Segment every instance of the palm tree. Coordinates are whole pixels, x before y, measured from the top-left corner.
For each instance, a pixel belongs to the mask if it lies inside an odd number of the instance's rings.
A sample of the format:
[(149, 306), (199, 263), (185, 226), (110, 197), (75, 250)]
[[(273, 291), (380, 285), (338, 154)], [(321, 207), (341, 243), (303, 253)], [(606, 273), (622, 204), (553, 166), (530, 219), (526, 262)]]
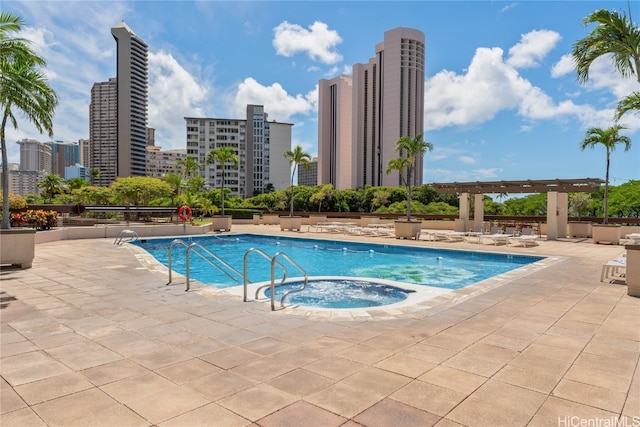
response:
[(629, 150), (631, 146), (631, 141), (629, 137), (619, 134), (619, 131), (627, 128), (621, 125), (617, 124), (607, 129), (595, 128), (591, 128), (587, 130), (585, 139), (580, 144), (580, 148), (583, 150), (588, 147), (593, 149), (596, 145), (600, 144), (604, 146), (606, 150), (606, 174), (605, 179), (604, 204), (604, 216), (603, 223), (608, 224), (608, 193), (609, 173), (611, 152), (615, 150), (616, 145), (620, 143), (624, 144), (625, 151)]
[(12, 34), (21, 31), (24, 21), (17, 15), (6, 12), (0, 12), (0, 112), (2, 116), (2, 121), (0, 127), (0, 144), (3, 168), (2, 188), (3, 192), (2, 203), (2, 221), (0, 228), (5, 229), (10, 229), (9, 185), (8, 180), (9, 173), (5, 134), (6, 126), (8, 121), (17, 129), (17, 121), (14, 114), (14, 109), (22, 112), (27, 119), (32, 122), (40, 133), (46, 131), (49, 137), (53, 138), (53, 116), (58, 101), (56, 93), (49, 85), (45, 75), (40, 68), (45, 65), (45, 61), (30, 48), (29, 41), (13, 37)]
[(226, 163), (233, 163), (234, 168), (239, 167), (239, 159), (233, 148), (228, 146), (224, 146), (209, 151), (206, 160), (207, 164), (212, 164), (219, 163), (222, 172), (221, 191), (221, 213), (223, 217), (225, 215), (224, 208), (224, 193), (225, 173)]
[(95, 182), (97, 178), (98, 178), (100, 174), (100, 170), (97, 168), (91, 168), (89, 172), (91, 183), (95, 185)]
[(173, 205), (176, 197), (180, 196), (182, 190), (185, 186), (185, 182), (182, 176), (176, 173), (169, 172), (165, 174), (163, 179), (170, 185), (172, 189), (171, 200), (172, 205)]
[[(604, 55), (611, 55), (614, 68), (624, 77), (635, 77), (640, 84), (640, 27), (636, 25), (622, 13), (600, 9), (584, 18), (583, 23), (587, 25), (597, 22), (597, 25), (587, 37), (579, 40), (574, 44), (572, 55), (576, 64), (577, 77), (579, 82), (584, 83), (589, 79), (589, 68), (596, 59)], [(639, 106), (637, 100), (640, 96), (638, 92), (633, 92), (632, 94), (622, 99), (618, 105), (616, 115), (616, 121), (627, 111), (631, 109), (638, 109)]]
[(301, 146), (297, 145), (293, 150), (288, 150), (283, 153), (284, 157), (289, 160), (290, 167), (293, 166), (292, 171), (291, 180), (290, 203), (290, 217), (294, 216), (293, 215), (294, 205), (294, 186), (293, 181), (296, 169), (299, 165), (303, 165), (306, 170), (310, 168), (311, 155), (306, 152), (304, 152)]
[(179, 166), (182, 170), (182, 174), (184, 178), (191, 177), (193, 173), (198, 172), (200, 168), (198, 161), (194, 157), (188, 156), (184, 159), (178, 160), (175, 165)]
[(47, 196), (48, 202), (51, 203), (54, 195), (62, 192), (66, 188), (63, 178), (56, 174), (50, 174), (45, 176), (42, 181), (38, 183), (38, 187), (43, 188), (44, 192)]
[[(401, 137), (396, 143), (395, 151), (401, 153), (401, 157), (389, 161), (386, 173), (389, 174), (392, 170), (398, 170), (400, 178), (400, 183), (405, 185), (407, 190), (407, 221), (411, 221), (411, 208), (410, 206), (411, 198), (412, 176), (417, 162), (422, 160), (424, 153), (433, 149), (433, 144), (423, 140), (423, 134), (419, 134), (413, 139), (408, 136)], [(406, 169), (406, 177), (404, 174)]]

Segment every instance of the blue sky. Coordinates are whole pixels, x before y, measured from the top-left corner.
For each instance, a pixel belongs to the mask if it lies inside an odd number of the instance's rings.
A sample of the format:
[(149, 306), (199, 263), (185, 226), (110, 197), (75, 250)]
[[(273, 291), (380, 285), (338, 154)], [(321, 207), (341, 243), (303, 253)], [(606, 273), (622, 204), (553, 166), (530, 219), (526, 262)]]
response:
[[(92, 84), (115, 76), (115, 43), (109, 29), (122, 20), (149, 45), (149, 126), (156, 128), (156, 144), (165, 149), (186, 148), (184, 116), (244, 118), (246, 103), (263, 104), (271, 119), (293, 123), (293, 141), (314, 156), (317, 152), (317, 86), (319, 79), (350, 73), (353, 63), (366, 63), (375, 53), (375, 45), (383, 40), (384, 31), (401, 26), (415, 28), (426, 33), (425, 136), (435, 147), (424, 162), (424, 181), (431, 182), (605, 177), (606, 155), (602, 147), (581, 151), (579, 145), (588, 127), (611, 127), (615, 104), (620, 98), (640, 88), (636, 81), (619, 77), (606, 58), (593, 64), (588, 84), (578, 84), (569, 56), (573, 42), (587, 35), (592, 27), (584, 27), (582, 19), (597, 8), (628, 10), (628, 1), (397, 1), (278, 1), (106, 1), (2, 1), (2, 9), (20, 14), (27, 23), (22, 36), (33, 41), (34, 48), (48, 61), (47, 74), (61, 101), (54, 120), (54, 140), (75, 141), (89, 136), (88, 111)], [(640, 177), (640, 115), (626, 114), (622, 121), (633, 144), (627, 153), (620, 147), (612, 154), (610, 175), (613, 186)], [(17, 140), (25, 137), (48, 140), (22, 119), (19, 131), (8, 129), (9, 162), (19, 162)], [(640, 21), (640, 6), (631, 1), (633, 21)]]

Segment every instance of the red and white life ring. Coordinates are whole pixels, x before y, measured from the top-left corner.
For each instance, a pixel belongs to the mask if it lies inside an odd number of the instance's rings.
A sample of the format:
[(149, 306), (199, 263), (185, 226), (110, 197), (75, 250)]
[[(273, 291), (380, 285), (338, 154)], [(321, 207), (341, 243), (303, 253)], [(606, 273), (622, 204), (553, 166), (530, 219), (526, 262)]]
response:
[(179, 207), (178, 212), (178, 216), (181, 221), (185, 222), (189, 221), (192, 217), (192, 211), (190, 207), (186, 205), (184, 205)]

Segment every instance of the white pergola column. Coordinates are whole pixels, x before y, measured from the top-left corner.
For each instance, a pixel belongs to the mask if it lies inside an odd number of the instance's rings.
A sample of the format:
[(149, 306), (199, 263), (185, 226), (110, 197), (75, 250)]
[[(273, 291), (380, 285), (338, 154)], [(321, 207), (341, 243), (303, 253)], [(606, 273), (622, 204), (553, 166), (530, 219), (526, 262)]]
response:
[(558, 212), (557, 235), (558, 237), (565, 238), (567, 237), (568, 213), (568, 193), (558, 193)]
[(547, 194), (547, 229), (546, 233), (547, 237), (547, 240), (557, 240), (558, 236), (558, 221), (559, 215), (558, 196), (558, 192), (554, 191), (549, 191)]
[(469, 200), (469, 193), (460, 193), (459, 200), (459, 219), (456, 223), (455, 227), (455, 231), (466, 231), (467, 226), (469, 219), (469, 209), (470, 205)]
[(475, 194), (474, 203), (474, 222), (473, 231), (478, 232), (485, 231), (483, 230), (484, 216), (484, 194)]

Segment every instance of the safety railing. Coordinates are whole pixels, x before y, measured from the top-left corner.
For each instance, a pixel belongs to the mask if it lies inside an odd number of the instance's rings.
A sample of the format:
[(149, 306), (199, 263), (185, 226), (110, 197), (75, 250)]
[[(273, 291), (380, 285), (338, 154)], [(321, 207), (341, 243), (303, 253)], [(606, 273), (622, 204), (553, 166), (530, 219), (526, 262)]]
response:
[(132, 242), (138, 240), (138, 235), (135, 231), (126, 229), (120, 231), (114, 242), (115, 245), (122, 245), (123, 243)]
[[(190, 291), (190, 255), (192, 251), (206, 262), (236, 282), (240, 283), (243, 278), (243, 275), (222, 259), (198, 243), (194, 243), (188, 244), (179, 239), (175, 239), (168, 247), (168, 257), (169, 279), (167, 285), (171, 283), (172, 279), (172, 248), (177, 245), (181, 245), (186, 247), (186, 291)], [(215, 263), (211, 258), (221, 264), (223, 267)], [(206, 256), (199, 251), (205, 252)]]
[[(245, 303), (247, 300), (247, 284), (252, 282), (248, 278), (248, 258), (251, 253), (256, 253), (260, 255), (264, 258), (271, 262), (273, 258), (263, 251), (257, 248), (250, 248), (245, 254), (243, 263), (244, 267), (243, 274), (243, 299)], [(283, 277), (280, 283), (282, 284), (286, 280), (288, 273), (286, 267), (280, 263), (277, 264), (282, 268), (283, 272)], [(259, 293), (261, 290), (267, 287), (269, 287), (272, 285), (265, 285), (258, 288), (255, 293), (255, 299), (258, 299)]]
[(291, 264), (296, 267), (299, 271), (303, 273), (304, 277), (304, 283), (300, 288), (296, 289), (290, 291), (285, 293), (282, 297), (280, 301), (280, 307), (283, 308), (284, 306), (284, 301), (287, 296), (293, 293), (299, 292), (305, 289), (308, 283), (308, 276), (305, 270), (290, 258), (287, 254), (282, 252), (278, 252), (273, 256), (271, 263), (271, 308), (273, 312), (275, 309), (275, 265), (277, 264), (282, 265), (276, 261), (279, 257), (283, 257)]

